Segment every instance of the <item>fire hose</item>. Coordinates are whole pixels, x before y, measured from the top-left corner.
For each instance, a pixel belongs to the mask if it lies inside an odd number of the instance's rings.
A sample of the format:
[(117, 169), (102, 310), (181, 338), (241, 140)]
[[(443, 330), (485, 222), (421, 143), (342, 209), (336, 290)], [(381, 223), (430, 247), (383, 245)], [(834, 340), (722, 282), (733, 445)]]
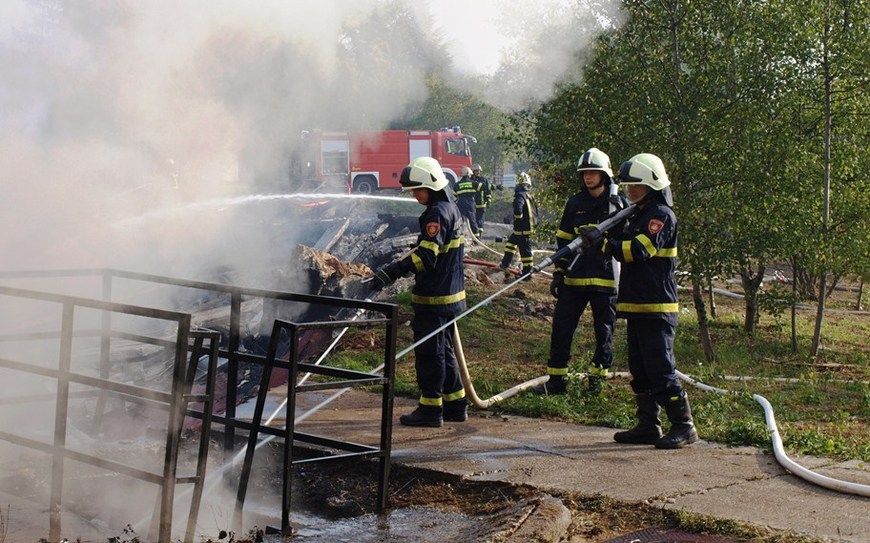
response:
[[(454, 345), (461, 376), (466, 394), (474, 405), (482, 409), (486, 409), (497, 403), (548, 380), (549, 376), (541, 376), (522, 383), (485, 400), (481, 399), (476, 393), (469, 373), (456, 323), (473, 312), (481, 308), (529, 276), (551, 265), (560, 258), (582, 251), (585, 241), (583, 237), (579, 237), (532, 267), (531, 271), (521, 276), (398, 353), (395, 358), (401, 358), (448, 327), (453, 326)], [(791, 460), (785, 452), (775, 419), (772, 407), (767, 399), (755, 393), (752, 398), (761, 405), (764, 410), (767, 428), (771, 437), (775, 458), (788, 471), (809, 482), (835, 491), (854, 494), (866, 497), (870, 496), (870, 485), (866, 485), (834, 479), (812, 471)], [(632, 215), (636, 210), (636, 206), (630, 205), (598, 225), (597, 230), (602, 234), (613, 226)], [(295, 419), (297, 424), (305, 420), (350, 390), (346, 388), (337, 391)], [(736, 392), (710, 386), (700, 382), (685, 374), (676, 372), (680, 379), (702, 390), (726, 394), (739, 394)], [(317, 362), (322, 361), (337, 342), (337, 338)], [(372, 372), (378, 372), (384, 369), (383, 363)], [(257, 447), (270, 440), (271, 436), (258, 443)], [(275, 417), (274, 413), (269, 421)]]

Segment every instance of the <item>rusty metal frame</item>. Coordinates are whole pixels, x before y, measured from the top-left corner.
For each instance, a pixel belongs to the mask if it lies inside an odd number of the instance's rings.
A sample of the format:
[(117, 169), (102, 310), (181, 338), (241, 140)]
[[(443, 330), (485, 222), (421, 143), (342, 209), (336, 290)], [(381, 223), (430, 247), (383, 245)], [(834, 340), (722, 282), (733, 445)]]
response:
[[(379, 459), (376, 510), (381, 513), (388, 505), (388, 490), (390, 466), (397, 323), (397, 311), (394, 306), (388, 318), (357, 321), (341, 321), (297, 323), (280, 320), (274, 322), (268, 351), (262, 375), (238, 487), (234, 524), (240, 525), (255, 450), (260, 432), (278, 436), (283, 440), (282, 475), (282, 508), (280, 533), (285, 536), (291, 535), (290, 514), (293, 467), (298, 464), (342, 460), (375, 458)], [(371, 446), (295, 431), (297, 393), (372, 385), (382, 385), (382, 402), (379, 446)], [(384, 355), (384, 371), (382, 375), (323, 365), (317, 365), (300, 362), (298, 352), (299, 336), (304, 329), (317, 328), (372, 327), (386, 326), (386, 337)], [(269, 379), (274, 368), (289, 370), (284, 429), (276, 429), (262, 424)], [(293, 460), (293, 442), (300, 442), (343, 452), (311, 458)], [(296, 383), (300, 371), (342, 380), (290, 386), (289, 383)], [(279, 339), (285, 330), (290, 337), (290, 361), (284, 362), (276, 359)]]
[[(396, 307), (392, 304), (326, 296), (287, 292), (184, 279), (108, 268), (0, 271), (0, 279), (24, 279), (90, 277), (101, 277), (104, 301), (111, 300), (114, 279), (124, 279), (148, 283), (188, 288), (230, 294), (230, 323), (227, 349), (219, 349), (219, 355), (227, 360), (227, 376), (226, 412), (224, 416), (213, 415), (211, 423), (224, 425), (224, 450), (229, 452), (235, 448), (235, 428), (250, 430), (250, 423), (236, 420), (235, 412), (237, 403), (238, 369), (239, 360), (263, 365), (267, 357), (240, 352), (241, 305), (244, 297), (297, 302), (341, 308), (361, 309), (378, 313), (390, 318), (394, 313)], [(103, 322), (103, 330), (110, 328), (110, 323)]]
[[(388, 506), (388, 490), (392, 436), (393, 391), (395, 374), (396, 342), (398, 327), (398, 308), (393, 304), (254, 288), (202, 281), (197, 281), (108, 268), (46, 270), (0, 271), (0, 279), (79, 277), (102, 277), (102, 298), (107, 301), (111, 300), (114, 278), (223, 293), (230, 295), (230, 323), (227, 349), (218, 349), (218, 355), (227, 359), (226, 411), (224, 416), (211, 414), (211, 423), (224, 426), (223, 446), (225, 454), (234, 451), (236, 428), (249, 431), (248, 442), (252, 433), (262, 433), (282, 437), (290, 444), (293, 439), (316, 445), (344, 450), (349, 453), (328, 456), (323, 459), (332, 460), (364, 456), (379, 458), (377, 507), (380, 512)], [(384, 376), (347, 374), (349, 381), (369, 381), (359, 384), (370, 384), (381, 379), (384, 389), (381, 408), (381, 440), (378, 448), (311, 435), (284, 429), (274, 428), (236, 419), (239, 361), (261, 364), (270, 372), (269, 357), (239, 352), (241, 340), (241, 307), (244, 296), (370, 311), (384, 316), (377, 324), (385, 324), (387, 333), (384, 350)], [(304, 328), (358, 326), (367, 326), (370, 320), (309, 323), (284, 323), (295, 326), (297, 333)], [(112, 331), (110, 318), (102, 322), (102, 337), (122, 337), (150, 343), (163, 344), (156, 340)], [(282, 508), (282, 530), (289, 534), (289, 485), (285, 491), (286, 503)], [(306, 366), (298, 362), (298, 334), (292, 342), (291, 357), (295, 363), (287, 364), (309, 371)], [(314, 459), (292, 461), (292, 456), (285, 458), (285, 478), (290, 476), (291, 464), (318, 461)], [(187, 416), (204, 417), (203, 413), (187, 410)], [(275, 366), (275, 349), (270, 346), (272, 361), (270, 366)], [(291, 448), (285, 446), (285, 454), (292, 455)], [(302, 386), (312, 387), (325, 388), (318, 384)], [(264, 394), (267, 387), (261, 385), (260, 392)], [(110, 345), (105, 339), (105, 353)], [(295, 382), (295, 375), (287, 382)]]
[[(0, 367), (57, 380), (54, 437), (52, 444), (0, 431), (0, 439), (52, 455), (49, 540), (60, 540), (62, 501), (65, 459), (69, 459), (125, 475), (160, 486), (158, 514), (158, 542), (170, 542), (175, 486), (179, 484), (194, 484), (194, 489), (185, 540), (191, 542), (204, 483), (220, 334), (216, 332), (191, 330), (191, 314), (25, 289), (0, 286), (0, 296), (60, 304), (63, 313), (60, 333), (4, 334), (3, 341), (53, 339), (60, 339), (60, 353), (57, 370), (0, 357)], [(101, 403), (109, 395), (161, 405), (170, 412), (166, 441), (163, 473), (154, 473), (69, 449), (65, 446), (71, 382), (98, 389)], [(171, 393), (109, 380), (108, 376), (110, 317), (114, 313), (175, 322), (177, 327), (175, 341), (169, 342), (175, 349)], [(73, 337), (96, 337), (92, 330), (79, 334), (73, 328), (76, 307), (102, 311), (100, 378), (71, 371)], [(178, 453), (184, 416), (191, 401), (203, 404), (201, 433), (197, 461), (196, 476), (177, 477)], [(191, 389), (199, 357), (201, 352), (207, 352), (209, 359), (205, 394), (192, 394)], [(189, 362), (186, 355), (190, 349), (192, 353)]]

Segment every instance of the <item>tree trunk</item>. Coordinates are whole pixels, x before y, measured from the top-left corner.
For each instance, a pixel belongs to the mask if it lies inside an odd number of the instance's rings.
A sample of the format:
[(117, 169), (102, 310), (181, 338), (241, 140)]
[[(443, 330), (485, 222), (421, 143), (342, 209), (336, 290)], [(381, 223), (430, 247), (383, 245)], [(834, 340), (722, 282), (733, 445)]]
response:
[(715, 360), (715, 354), (712, 341), (710, 334), (706, 310), (704, 303), (703, 295), (700, 278), (694, 272), (691, 276), (692, 280), (692, 289), (693, 301), (697, 316), (698, 323), (699, 337), (707, 361), (711, 362)]
[(858, 291), (857, 298), (855, 306), (855, 310), (862, 310), (862, 299), (864, 283), (863, 275), (860, 279)]
[[(827, 247), (830, 216), (830, 186), (831, 164), (832, 124), (832, 78), (830, 66), (831, 1), (828, 0), (826, 8), (826, 17), (823, 44), (823, 60), (822, 64), (824, 76), (824, 106), (825, 116), (823, 193), (822, 228), (823, 252)], [(817, 357), (821, 341), (821, 331), (823, 325), (827, 286), (827, 273), (823, 267), (820, 274), (819, 294), (811, 352), (813, 358)]]
[(791, 315), (791, 345), (793, 354), (798, 352), (798, 345), (796, 328), (797, 292), (797, 283), (795, 271), (797, 266), (797, 256), (795, 255), (792, 259), (792, 271), (793, 275), (792, 280), (792, 292)]
[(717, 319), (717, 308), (715, 298), (713, 283), (711, 277), (708, 284), (708, 294), (710, 309), (710, 315), (712, 319)]
[(745, 307), (744, 330), (747, 335), (753, 338), (756, 329), (756, 325), (758, 321), (758, 307), (757, 300), (758, 292), (763, 281), (765, 266), (761, 264), (755, 272), (747, 265), (740, 270), (740, 276), (745, 298)]

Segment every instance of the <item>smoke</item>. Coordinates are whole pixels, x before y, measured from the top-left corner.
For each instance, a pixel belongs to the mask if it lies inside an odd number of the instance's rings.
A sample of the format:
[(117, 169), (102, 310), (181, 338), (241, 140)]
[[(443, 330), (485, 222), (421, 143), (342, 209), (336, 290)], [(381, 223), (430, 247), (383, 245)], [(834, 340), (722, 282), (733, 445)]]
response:
[[(287, 191), (288, 156), (300, 145), (300, 133), (315, 128), (330, 130), (381, 129), (426, 100), (426, 75), (438, 67), (458, 86), (507, 111), (547, 99), (560, 82), (578, 78), (577, 63), (601, 29), (619, 24), (619, 2), (551, 0), (521, 1), (395, 0), (239, 1), (150, 0), (87, 3), (61, 0), (6, 0), (0, 4), (0, 160), (0, 269), (111, 267), (200, 279), (205, 271), (233, 268), (235, 283), (272, 287), (269, 266), (288, 259), (307, 217), (295, 203), (185, 207), (202, 201), (247, 201), (245, 195)], [(0, 301), (0, 333), (59, 329), (57, 306), (26, 309), (7, 299)], [(56, 361), (56, 343), (15, 355)], [(51, 392), (53, 381), (39, 380), (19, 393)], [(19, 385), (25, 381), (3, 369), (4, 383)], [(160, 300), (149, 298), (146, 305), (165, 306)]]
[[(270, 252), (255, 232), (241, 232), (235, 221), (250, 210), (225, 209), (212, 214), (194, 213), (178, 221), (160, 221), (136, 232), (112, 227), (119, 221), (161, 208), (225, 196), (284, 189), (289, 155), (305, 129), (379, 129), (426, 98), (425, 75), (436, 65), (445, 65), (458, 84), (470, 77), (492, 83), (472, 85), (484, 99), (507, 109), (546, 99), (556, 83), (568, 77), (582, 51), (601, 28), (618, 20), (617, 2), (592, 5), (562, 0), (535, 2), (391, 2), (326, 0), (315, 2), (259, 2), (255, 7), (227, 0), (207, 3), (173, 1), (98, 3), (11, 0), (0, 7), (0, 158), (4, 166), (0, 207), (0, 256), (5, 268), (109, 265), (126, 268), (191, 272), (226, 261), (243, 248), (251, 258)], [(225, 233), (231, 229), (241, 246), (228, 245)]]

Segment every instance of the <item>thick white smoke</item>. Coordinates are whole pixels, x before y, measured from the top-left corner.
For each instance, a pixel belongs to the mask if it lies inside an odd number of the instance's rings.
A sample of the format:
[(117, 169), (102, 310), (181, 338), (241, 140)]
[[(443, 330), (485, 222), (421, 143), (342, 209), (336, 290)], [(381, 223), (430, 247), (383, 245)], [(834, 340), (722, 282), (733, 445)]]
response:
[[(437, 65), (461, 88), (508, 110), (546, 99), (559, 81), (576, 76), (576, 61), (603, 27), (619, 24), (618, 1), (578, 0), (497, 1), (327, 0), (305, 1), (166, 0), (98, 2), (53, 0), (3, 0), (0, 9), (0, 269), (110, 267), (201, 279), (199, 272), (234, 266), (238, 282), (257, 285), (269, 282), (265, 263), (291, 257), (273, 254), (293, 244), (292, 206), (230, 206), (177, 213), (157, 211), (218, 198), (286, 190), (288, 158), (304, 129), (380, 129), (426, 100), (426, 74)], [(58, 306), (24, 308), (7, 297), (0, 297), (0, 333), (59, 330)], [(27, 379), (2, 369), (0, 379), (15, 394), (50, 394), (55, 389), (53, 380)], [(0, 345), (0, 356), (57, 361), (56, 342), (25, 353)], [(50, 423), (36, 425), (37, 406), (22, 406), (34, 428), (50, 429)], [(24, 414), (0, 410), (0, 421), (7, 426)], [(51, 401), (43, 403), (47, 418), (53, 411)], [(462, 121), (444, 118), (444, 126)]]
[[(0, 6), (0, 155), (4, 166), (0, 207), (0, 258), (4, 268), (103, 265), (156, 269), (173, 262), (176, 273), (186, 269), (177, 262), (194, 245), (220, 263), (241, 247), (228, 247), (223, 229), (236, 210), (186, 217), (183, 222), (153, 224), (145, 231), (118, 231), (110, 225), (156, 208), (251, 191), (252, 187), (282, 190), (288, 154), (304, 128), (380, 128), (425, 98), (424, 73), (441, 60), (434, 44), (442, 44), (453, 58), (452, 69), (457, 81), (486, 77), (490, 83), (463, 86), (506, 109), (546, 98), (575, 65), (577, 57), (603, 26), (618, 21), (617, 2), (594, 4), (556, 0), (529, 2), (391, 2), (326, 0), (315, 2), (179, 2), (171, 1), (100, 3), (10, 0)], [(250, 257), (269, 247), (257, 247), (257, 236), (240, 236)]]

